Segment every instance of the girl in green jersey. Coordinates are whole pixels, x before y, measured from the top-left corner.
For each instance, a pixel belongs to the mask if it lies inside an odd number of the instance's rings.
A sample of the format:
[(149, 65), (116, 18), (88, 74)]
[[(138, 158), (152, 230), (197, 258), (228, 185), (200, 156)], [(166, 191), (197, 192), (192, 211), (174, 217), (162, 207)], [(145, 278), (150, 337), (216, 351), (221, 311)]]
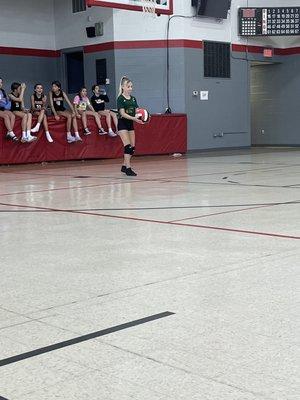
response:
[(130, 160), (135, 150), (135, 135), (133, 122), (144, 124), (140, 119), (136, 117), (136, 108), (139, 108), (135, 97), (131, 96), (132, 91), (133, 87), (132, 81), (127, 77), (123, 76), (120, 81), (119, 94), (117, 99), (118, 117), (118, 133), (123, 143), (124, 149), (124, 162), (120, 171), (124, 173), (128, 176), (135, 176), (137, 175), (131, 168)]

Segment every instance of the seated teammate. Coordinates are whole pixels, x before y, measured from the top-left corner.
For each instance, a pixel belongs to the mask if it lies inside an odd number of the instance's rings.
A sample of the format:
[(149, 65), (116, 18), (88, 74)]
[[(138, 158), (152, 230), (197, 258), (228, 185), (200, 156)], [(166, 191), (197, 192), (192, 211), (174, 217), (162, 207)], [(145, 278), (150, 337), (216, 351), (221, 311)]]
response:
[(43, 124), (48, 142), (52, 143), (53, 141), (49, 131), (46, 113), (47, 96), (44, 94), (43, 87), (41, 84), (36, 84), (34, 87), (34, 92), (31, 96), (31, 110), (32, 114), (38, 117), (38, 121), (36, 127), (30, 130), (34, 133), (39, 131), (41, 123), (43, 122)]
[(113, 112), (105, 109), (105, 103), (110, 101), (105, 91), (101, 90), (100, 86), (98, 85), (93, 85), (92, 89), (93, 93), (93, 95), (91, 98), (91, 103), (95, 111), (100, 115), (101, 115), (105, 116), (108, 129), (108, 132), (109, 136), (114, 137), (118, 135), (112, 130), (112, 128), (111, 123), (113, 118), (115, 127), (117, 128), (118, 121), (116, 113)]
[(94, 117), (99, 131), (100, 136), (101, 135), (106, 134), (106, 133), (102, 127), (100, 119), (100, 116), (96, 113), (87, 96), (87, 89), (84, 87), (82, 87), (79, 92), (78, 95), (74, 98), (73, 102), (75, 110), (76, 116), (80, 118), (82, 118), (82, 122), (84, 129), (84, 134), (87, 135), (92, 134), (87, 126), (87, 116), (89, 115)]
[(37, 138), (31, 135), (32, 119), (32, 114), (25, 108), (24, 103), (24, 95), (26, 87), (25, 83), (13, 82), (11, 86), (11, 93), (9, 94), (9, 98), (11, 102), (11, 110), (14, 114), (16, 116), (22, 119), (22, 133), (21, 142), (23, 143), (27, 142), (31, 142), (37, 139)]
[[(61, 88), (61, 83), (58, 81), (53, 81), (51, 90), (49, 93), (49, 99), (51, 108), (54, 116), (57, 121), (60, 120), (60, 117), (64, 117), (67, 121), (67, 142), (72, 143), (78, 141), (83, 141), (79, 135), (78, 128), (75, 111), (68, 97), (65, 92)], [(64, 104), (65, 101), (68, 105), (70, 110), (66, 110)], [(73, 137), (71, 133), (71, 128), (73, 124), (74, 135)]]
[(0, 116), (4, 121), (5, 126), (7, 130), (6, 138), (14, 141), (17, 142), (18, 140), (17, 136), (13, 132), (15, 120), (15, 115), (10, 111), (11, 105), (11, 103), (4, 89), (3, 88), (3, 81), (1, 77), (0, 79)]

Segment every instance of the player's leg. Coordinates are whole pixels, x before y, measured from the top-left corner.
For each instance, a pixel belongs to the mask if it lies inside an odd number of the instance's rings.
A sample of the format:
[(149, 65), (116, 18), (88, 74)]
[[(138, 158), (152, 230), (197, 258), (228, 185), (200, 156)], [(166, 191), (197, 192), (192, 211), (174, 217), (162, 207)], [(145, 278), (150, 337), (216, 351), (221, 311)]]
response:
[(13, 128), (11, 123), (11, 119), (9, 115), (3, 111), (0, 110), (0, 118), (2, 118), (4, 122), (5, 126), (7, 130), (6, 138), (14, 141), (18, 141), (18, 139), (15, 134), (14, 135)]
[(37, 123), (35, 127), (31, 129), (31, 132), (34, 133), (38, 132), (40, 128), (42, 122), (45, 114), (45, 110), (40, 110), (42, 111), (35, 112), (34, 115), (39, 117), (38, 118)]
[(111, 115), (109, 110), (102, 110), (104, 111), (100, 111), (101, 115), (105, 116), (106, 120), (106, 122), (108, 129), (108, 135), (112, 137), (116, 137), (117, 135), (112, 129), (111, 123), (112, 121)]
[(123, 164), (121, 170), (121, 172), (126, 173), (127, 168), (129, 168), (131, 167), (130, 162), (131, 156), (130, 152), (131, 147), (130, 143), (130, 139), (128, 130), (124, 129), (120, 130), (119, 131), (119, 136), (121, 139), (123, 144), (124, 150), (124, 157)]
[(116, 131), (117, 130), (118, 122), (117, 116), (115, 112), (111, 111), (110, 110), (110, 114), (112, 119), (115, 126)]
[(46, 137), (48, 141), (48, 142), (52, 143), (53, 141), (53, 140), (49, 131), (48, 122), (46, 114), (44, 114), (43, 121), (43, 125), (45, 132)]
[(67, 137), (67, 141), (68, 143), (72, 143), (76, 141), (76, 140), (74, 136), (72, 136), (71, 132), (72, 120), (72, 116), (70, 112), (66, 111), (57, 111), (57, 114), (60, 116), (64, 117), (66, 120), (66, 124), (67, 134), (66, 132)]
[(81, 137), (80, 137), (78, 129), (78, 125), (76, 115), (72, 116), (71, 114), (72, 122), (72, 124), (74, 131), (75, 140), (78, 141), (82, 141)]
[(131, 169), (131, 158), (134, 153), (134, 146), (131, 144), (135, 145), (135, 138), (133, 126), (133, 121), (120, 118), (118, 121), (118, 133), (123, 143), (124, 149), (124, 162), (122, 166), (121, 171), (122, 172), (129, 176), (134, 176), (138, 175)]
[[(130, 161), (135, 152), (135, 132), (133, 129), (129, 131), (129, 135), (130, 145), (131, 146), (130, 151)], [(131, 176), (135, 176), (137, 175), (129, 166), (126, 171), (126, 175)]]
[(82, 123), (84, 131), (84, 135), (88, 135), (91, 134), (91, 133), (87, 126), (87, 111), (79, 111), (80, 116), (81, 114)]

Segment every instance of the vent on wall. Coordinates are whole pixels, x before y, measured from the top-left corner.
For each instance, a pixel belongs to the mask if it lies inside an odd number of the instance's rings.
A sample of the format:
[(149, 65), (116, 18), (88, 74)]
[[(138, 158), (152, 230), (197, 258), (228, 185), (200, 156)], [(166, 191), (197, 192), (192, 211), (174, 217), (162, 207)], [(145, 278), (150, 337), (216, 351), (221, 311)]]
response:
[(73, 13), (81, 12), (86, 10), (86, 1), (84, 0), (72, 0), (72, 5)]
[(230, 57), (230, 43), (212, 42), (204, 42), (204, 77), (219, 78), (231, 78)]

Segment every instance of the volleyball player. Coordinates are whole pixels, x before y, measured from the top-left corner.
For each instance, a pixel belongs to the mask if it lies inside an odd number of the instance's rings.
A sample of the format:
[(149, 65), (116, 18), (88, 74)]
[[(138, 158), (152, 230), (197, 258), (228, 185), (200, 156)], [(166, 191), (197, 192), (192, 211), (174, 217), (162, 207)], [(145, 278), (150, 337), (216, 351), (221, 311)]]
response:
[(53, 140), (51, 136), (49, 131), (46, 113), (47, 96), (44, 93), (43, 86), (40, 84), (36, 84), (34, 87), (34, 92), (31, 96), (31, 110), (32, 114), (38, 117), (38, 121), (36, 127), (30, 130), (34, 133), (39, 131), (42, 121), (44, 127), (47, 140), (52, 144)]
[(124, 162), (120, 171), (124, 173), (128, 176), (134, 176), (138, 175), (131, 169), (131, 159), (134, 153), (135, 149), (135, 141), (134, 122), (141, 124), (144, 124), (140, 119), (135, 116), (138, 105), (135, 97), (131, 95), (133, 89), (133, 85), (131, 80), (124, 76), (121, 79), (119, 89), (119, 94), (117, 99), (118, 117), (118, 133), (123, 143), (124, 149)]
[(93, 95), (91, 98), (91, 103), (95, 111), (101, 116), (105, 116), (108, 129), (108, 134), (112, 137), (116, 137), (117, 135), (112, 129), (112, 124), (111, 126), (112, 118), (116, 129), (117, 129), (118, 120), (116, 115), (114, 112), (105, 109), (105, 103), (109, 102), (109, 99), (105, 91), (101, 89), (99, 85), (93, 85), (92, 89), (93, 93)]
[(11, 92), (9, 96), (11, 103), (11, 110), (14, 114), (16, 116), (22, 119), (21, 126), (22, 124), (22, 133), (21, 142), (23, 143), (27, 142), (31, 142), (37, 139), (37, 138), (31, 135), (32, 119), (32, 114), (25, 108), (24, 103), (24, 95), (26, 87), (25, 83), (13, 82), (11, 86)]
[(17, 142), (18, 140), (17, 136), (13, 132), (15, 120), (15, 115), (10, 111), (11, 105), (11, 104), (5, 91), (3, 88), (3, 81), (1, 77), (0, 80), (0, 118), (2, 118), (4, 122), (5, 126), (7, 130), (6, 138), (14, 141)]
[(87, 126), (87, 116), (89, 115), (94, 117), (97, 125), (98, 129), (100, 135), (106, 134), (106, 133), (102, 127), (100, 119), (100, 116), (96, 112), (90, 102), (87, 96), (87, 89), (84, 87), (82, 87), (79, 92), (77, 96), (75, 97), (73, 102), (75, 110), (76, 116), (80, 118), (82, 118), (82, 122), (84, 130), (84, 134), (87, 135), (92, 134)]
[[(49, 92), (49, 96), (50, 106), (52, 110), (54, 116), (57, 121), (62, 117), (66, 118), (67, 122), (67, 142), (72, 143), (78, 141), (83, 141), (79, 135), (78, 128), (75, 111), (68, 97), (65, 92), (61, 88), (61, 83), (58, 81), (53, 81), (51, 91)], [(66, 102), (68, 105), (70, 110), (66, 110), (64, 103)], [(72, 136), (71, 131), (72, 125), (74, 130), (74, 136)]]

